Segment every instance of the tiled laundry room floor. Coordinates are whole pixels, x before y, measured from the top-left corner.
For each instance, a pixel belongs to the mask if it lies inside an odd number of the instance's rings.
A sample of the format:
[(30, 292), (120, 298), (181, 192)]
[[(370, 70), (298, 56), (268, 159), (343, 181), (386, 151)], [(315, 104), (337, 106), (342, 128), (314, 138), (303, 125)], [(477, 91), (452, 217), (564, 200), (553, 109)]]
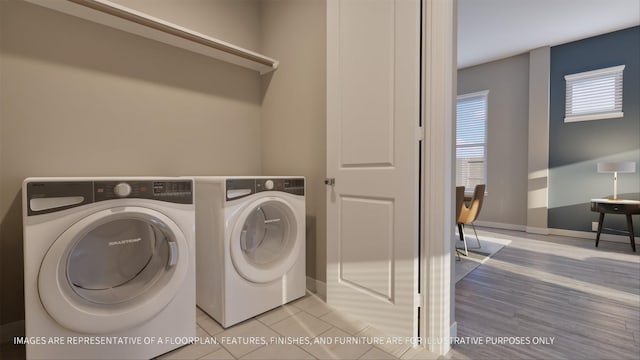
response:
[(436, 356), (428, 352), (403, 345), (390, 346), (386, 345), (377, 346), (364, 344), (322, 345), (317, 344), (305, 345), (289, 345), (269, 344), (265, 345), (221, 344), (220, 340), (224, 337), (243, 339), (254, 337), (269, 339), (273, 337), (285, 338), (294, 337), (325, 337), (338, 338), (383, 336), (383, 334), (361, 322), (334, 310), (316, 295), (308, 293), (307, 296), (231, 327), (225, 330), (205, 313), (197, 308), (198, 338), (214, 337), (219, 344), (192, 344), (163, 355), (158, 359), (309, 359), (436, 359)]
[[(197, 335), (198, 339), (213, 338), (217, 339), (218, 344), (191, 344), (162, 355), (157, 359), (182, 359), (186, 360), (203, 359), (262, 359), (277, 360), (294, 359), (298, 360), (313, 359), (437, 359), (435, 355), (420, 348), (411, 348), (407, 345), (378, 345), (358, 344), (306, 345), (286, 345), (272, 344), (264, 345), (222, 344), (220, 340), (224, 337), (239, 339), (264, 337), (266, 340), (272, 337), (281, 338), (306, 337), (311, 338), (318, 337), (335, 338), (386, 337), (386, 335), (349, 316), (334, 310), (312, 292), (304, 297), (231, 327), (226, 330), (201, 310), (197, 308)], [(25, 359), (24, 346), (19, 345), (3, 344), (0, 359)]]

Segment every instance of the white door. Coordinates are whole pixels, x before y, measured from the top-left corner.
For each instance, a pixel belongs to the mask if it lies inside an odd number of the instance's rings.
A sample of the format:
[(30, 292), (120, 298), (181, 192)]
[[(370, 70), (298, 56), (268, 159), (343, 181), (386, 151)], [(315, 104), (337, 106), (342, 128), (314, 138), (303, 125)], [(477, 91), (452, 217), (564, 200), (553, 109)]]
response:
[(420, 0), (329, 0), (327, 6), (327, 177), (335, 179), (335, 185), (327, 187), (327, 302), (334, 307), (359, 318), (391, 336), (416, 336), (418, 327), (417, 300), (418, 287), (419, 197), (420, 81)]

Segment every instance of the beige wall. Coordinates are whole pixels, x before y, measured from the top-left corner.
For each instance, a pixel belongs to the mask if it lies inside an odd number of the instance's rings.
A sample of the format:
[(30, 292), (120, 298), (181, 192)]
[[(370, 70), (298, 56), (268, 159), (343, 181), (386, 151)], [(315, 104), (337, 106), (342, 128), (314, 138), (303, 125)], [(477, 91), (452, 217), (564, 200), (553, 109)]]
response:
[(529, 57), (529, 116), (528, 139), (528, 188), (527, 231), (546, 233), (548, 225), (548, 189), (549, 145), (549, 110), (550, 88), (550, 47), (546, 46), (531, 51)]
[(326, 166), (326, 3), (322, 0), (262, 0), (261, 4), (261, 52), (280, 60), (280, 67), (271, 77), (263, 77), (264, 96), (262, 110), (262, 168), (264, 174), (279, 174), (304, 175), (307, 179), (307, 275), (321, 281), (326, 281), (326, 208), (324, 179)]
[[(0, 1), (0, 14), (2, 18), (0, 58), (0, 217), (0, 276), (0, 324), (23, 319), (21, 199), (20, 189), (22, 180), (28, 176), (61, 176), (227, 174), (249, 175), (261, 173), (261, 77), (255, 72), (20, 1)], [(259, 4), (245, 1), (242, 6), (256, 6), (249, 11), (226, 11), (233, 0), (222, 2), (218, 9), (207, 2), (208, 10), (228, 19), (224, 27), (247, 47), (255, 47), (259, 42), (255, 18)], [(171, 3), (181, 6), (183, 1)]]
[(485, 90), (490, 90), (488, 97), (487, 162), (487, 195), (479, 219), (486, 222), (525, 226), (527, 219), (528, 140), (529, 96), (529, 53), (464, 69), (458, 71), (458, 95)]
[(111, 1), (158, 18), (177, 24), (187, 24), (189, 29), (196, 31), (250, 50), (258, 52), (260, 47), (259, 29), (260, 23), (260, 8), (259, 3), (263, 0), (111, 0)]

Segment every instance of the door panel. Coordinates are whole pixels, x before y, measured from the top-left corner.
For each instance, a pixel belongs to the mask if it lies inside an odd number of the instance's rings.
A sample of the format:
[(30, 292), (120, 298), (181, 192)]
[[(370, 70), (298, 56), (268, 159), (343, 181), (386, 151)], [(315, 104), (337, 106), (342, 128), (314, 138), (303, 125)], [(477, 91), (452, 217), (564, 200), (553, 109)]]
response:
[[(394, 239), (393, 235), (394, 211), (393, 201), (388, 199), (383, 200), (342, 196), (341, 201), (340, 213), (339, 260), (339, 280), (345, 284), (366, 292), (385, 301), (393, 302), (393, 279), (392, 274), (394, 267), (393, 251)], [(363, 227), (362, 224), (369, 224)]]
[[(340, 84), (342, 88), (341, 114), (350, 121), (342, 122), (341, 146), (342, 150), (342, 167), (371, 165), (392, 166), (393, 162), (394, 138), (393, 123), (388, 120), (394, 118), (394, 18), (387, 15), (394, 13), (394, 1), (366, 0), (366, 4), (362, 1), (341, 2), (340, 15), (342, 20), (359, 19), (355, 21), (340, 21), (340, 36), (339, 43), (342, 80)], [(360, 141), (364, 136), (369, 141)]]
[(327, 300), (330, 305), (355, 316), (392, 336), (415, 336), (417, 332), (417, 308), (416, 299), (418, 271), (418, 220), (420, 81), (420, 6), (418, 0), (329, 0), (327, 7), (327, 175), (335, 180), (335, 185), (327, 188)]

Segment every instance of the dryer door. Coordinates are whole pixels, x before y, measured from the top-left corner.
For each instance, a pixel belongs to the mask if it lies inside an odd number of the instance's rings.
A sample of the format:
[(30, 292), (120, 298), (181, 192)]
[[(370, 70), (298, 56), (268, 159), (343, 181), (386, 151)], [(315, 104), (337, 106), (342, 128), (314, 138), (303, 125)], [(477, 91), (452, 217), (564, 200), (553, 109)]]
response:
[(38, 287), (42, 303), (51, 317), (66, 328), (82, 333), (108, 333), (134, 327), (152, 318), (173, 299), (185, 277), (189, 264), (189, 246), (183, 233), (173, 221), (157, 211), (140, 207), (122, 207), (100, 211), (84, 218), (74, 224), (61, 235), (50, 248), (44, 258), (39, 272)]
[(295, 264), (299, 257), (304, 237), (300, 235), (299, 221), (291, 205), (282, 199), (274, 197), (265, 197), (257, 200), (245, 207), (235, 222), (230, 243), (231, 257), (234, 265), (239, 274), (247, 280), (258, 283), (266, 283), (280, 278)]

